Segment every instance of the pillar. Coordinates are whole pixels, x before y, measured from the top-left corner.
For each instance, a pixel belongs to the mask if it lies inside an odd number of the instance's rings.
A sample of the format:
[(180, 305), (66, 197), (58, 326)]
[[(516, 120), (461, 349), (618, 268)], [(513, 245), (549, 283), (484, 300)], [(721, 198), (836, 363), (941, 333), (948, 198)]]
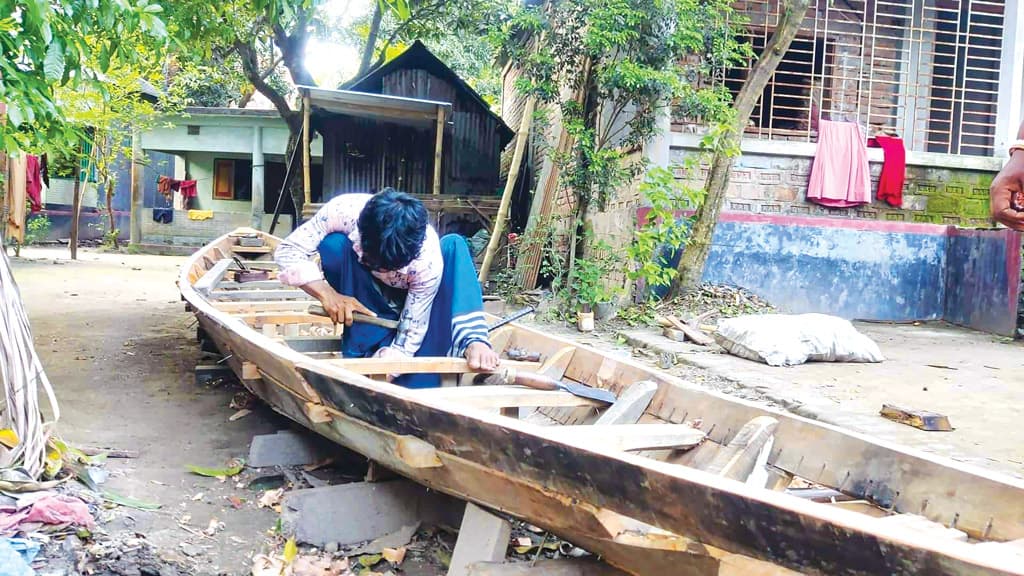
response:
[(264, 211), (265, 185), (265, 163), (263, 149), (263, 140), (262, 127), (256, 125), (253, 130), (251, 205), (251, 224), (253, 228), (261, 230)]
[(142, 186), (144, 169), (144, 160), (141, 145), (141, 136), (137, 128), (132, 130), (132, 157), (130, 175), (130, 192), (131, 196), (130, 209), (130, 245), (139, 245), (142, 241), (141, 225), (143, 214), (143, 190)]
[(1022, 106), (1024, 106), (1024, 9), (1018, 1), (1010, 1), (1005, 4), (1003, 39), (1001, 51), (1001, 58), (994, 153), (999, 157), (1004, 157), (1011, 142), (1015, 139), (1022, 120)]

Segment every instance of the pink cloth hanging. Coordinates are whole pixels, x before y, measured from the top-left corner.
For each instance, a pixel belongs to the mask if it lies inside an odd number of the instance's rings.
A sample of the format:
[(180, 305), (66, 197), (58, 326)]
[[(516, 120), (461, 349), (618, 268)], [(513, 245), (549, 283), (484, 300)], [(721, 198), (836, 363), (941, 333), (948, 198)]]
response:
[(820, 120), (819, 124), (817, 149), (811, 172), (807, 196), (808, 200), (829, 207), (850, 207), (871, 202), (871, 184), (866, 143), (859, 126), (855, 123)]

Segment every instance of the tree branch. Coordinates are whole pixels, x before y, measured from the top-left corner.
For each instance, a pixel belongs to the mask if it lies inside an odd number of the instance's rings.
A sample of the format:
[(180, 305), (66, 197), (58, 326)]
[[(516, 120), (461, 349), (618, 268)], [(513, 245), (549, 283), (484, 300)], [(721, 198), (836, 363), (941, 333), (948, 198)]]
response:
[(305, 65), (305, 49), (309, 32), (308, 27), (310, 14), (307, 10), (303, 9), (297, 12), (295, 24), (292, 33), (288, 34), (280, 23), (273, 23), (273, 31), (275, 43), (280, 51), (286, 68), (288, 69), (293, 81), (297, 85), (316, 86), (316, 83)]
[(360, 77), (368, 71), (379, 34), (383, 13), (382, 13), (380, 1), (378, 0), (375, 5), (371, 23), (366, 43), (362, 55), (360, 67), (356, 77)]
[(269, 99), (289, 126), (291, 132), (296, 133), (301, 129), (301, 120), (298, 116), (290, 107), (285, 97), (268, 84), (260, 71), (256, 49), (249, 44), (236, 39), (234, 46), (240, 57), (244, 74), (255, 89)]

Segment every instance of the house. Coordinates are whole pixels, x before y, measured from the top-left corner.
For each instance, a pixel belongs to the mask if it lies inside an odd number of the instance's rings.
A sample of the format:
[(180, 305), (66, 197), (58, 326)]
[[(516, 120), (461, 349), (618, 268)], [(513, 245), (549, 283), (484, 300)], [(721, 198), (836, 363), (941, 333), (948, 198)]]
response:
[[(765, 90), (744, 135), (704, 276), (706, 281), (736, 284), (749, 288), (789, 311), (826, 312), (850, 318), (885, 320), (926, 320), (943, 318), (1002, 333), (1013, 333), (1020, 276), (1020, 236), (1005, 230), (993, 230), (988, 214), (988, 189), (1020, 124), (1024, 82), (1024, 13), (1015, 2), (1000, 0), (895, 0), (884, 2), (813, 0), (797, 37)], [(806, 200), (808, 182), (816, 147), (819, 119), (858, 123), (865, 139), (883, 133), (902, 137), (906, 150), (905, 184), (898, 205), (877, 200), (878, 177), (885, 161), (882, 150), (869, 147), (873, 202), (848, 208), (827, 207)], [(703, 127), (683, 110), (676, 110), (667, 136), (649, 144), (646, 153), (663, 165), (677, 166), (699, 151)], [(645, 203), (634, 191), (625, 191), (592, 221), (598, 234), (626, 240)], [(745, 31), (755, 52), (762, 50), (778, 19), (780, 1), (736, 0), (734, 7), (750, 20)], [(511, 66), (505, 70), (503, 111), (507, 123), (514, 125), (524, 99), (513, 89), (519, 70)], [(737, 68), (720, 81), (736, 94), (749, 70)], [(701, 187), (707, 168), (695, 175), (678, 169), (676, 178)]]

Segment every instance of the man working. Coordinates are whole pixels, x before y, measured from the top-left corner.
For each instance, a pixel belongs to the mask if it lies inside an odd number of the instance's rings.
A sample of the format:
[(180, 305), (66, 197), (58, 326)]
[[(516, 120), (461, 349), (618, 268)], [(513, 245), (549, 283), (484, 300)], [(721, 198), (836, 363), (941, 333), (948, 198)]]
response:
[[(387, 187), (377, 194), (343, 194), (334, 198), (281, 242), (275, 254), (281, 283), (298, 287), (319, 300), (333, 321), (346, 324), (341, 351), (345, 357), (465, 356), (472, 370), (492, 371), (500, 361), (491, 347), (483, 311), (482, 295), (467, 243), (461, 236), (450, 234), (441, 239), (427, 221), (427, 213), (420, 200)], [(437, 387), (441, 378), (432, 374), (410, 374), (397, 377), (394, 383), (413, 388)], [(400, 321), (397, 331), (369, 324), (352, 322), (354, 312)], [(320, 267), (312, 257), (319, 252)]]
[(990, 211), (993, 219), (1015, 230), (1024, 231), (1024, 123), (1022, 123), (1017, 136), (1018, 140), (1010, 146), (1010, 159), (994, 179), (990, 189)]

